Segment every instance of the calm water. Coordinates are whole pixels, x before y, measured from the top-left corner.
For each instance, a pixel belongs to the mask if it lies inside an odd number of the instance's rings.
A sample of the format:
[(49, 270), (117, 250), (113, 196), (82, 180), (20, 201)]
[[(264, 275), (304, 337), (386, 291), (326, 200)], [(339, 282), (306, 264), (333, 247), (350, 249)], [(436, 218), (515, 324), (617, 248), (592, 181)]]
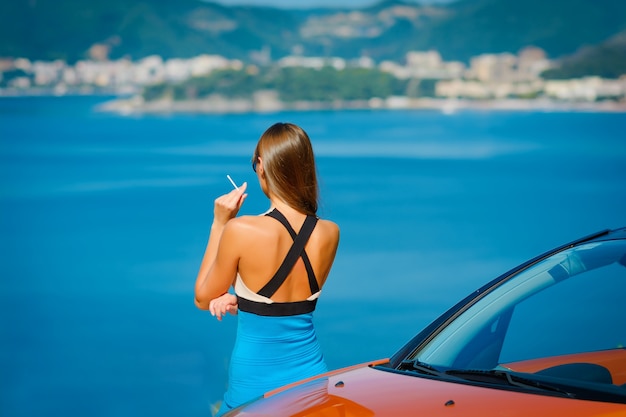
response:
[(100, 98), (1, 98), (0, 102), (0, 414), (4, 416), (208, 416), (209, 405), (221, 398), (236, 325), (234, 317), (219, 323), (193, 306), (192, 290), (211, 220), (213, 198), (231, 189), (225, 175), (251, 183), (243, 214), (257, 214), (268, 208), (250, 167), (251, 152), (259, 134), (275, 121), (293, 121), (308, 130), (317, 153), (323, 200), (320, 214), (337, 222), (342, 230), (341, 248), (316, 314), (320, 340), (331, 368), (389, 356), (431, 320), (480, 285), (526, 259), (559, 244), (602, 229), (626, 225), (626, 114), (466, 112), (449, 115), (426, 111), (356, 111), (213, 116), (189, 115), (122, 117), (92, 111)]

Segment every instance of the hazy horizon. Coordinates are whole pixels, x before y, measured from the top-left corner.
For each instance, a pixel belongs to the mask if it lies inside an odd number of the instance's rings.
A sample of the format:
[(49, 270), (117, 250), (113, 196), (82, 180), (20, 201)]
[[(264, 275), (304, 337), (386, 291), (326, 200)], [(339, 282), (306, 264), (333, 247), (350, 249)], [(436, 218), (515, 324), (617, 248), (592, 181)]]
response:
[[(213, 2), (229, 6), (241, 5), (262, 6), (266, 6), (289, 9), (307, 9), (324, 7), (335, 8), (364, 8), (381, 2), (384, 0), (345, 0), (341, 2), (334, 0), (308, 0), (295, 2), (292, 0), (206, 0), (209, 2)], [(458, 0), (403, 0), (410, 3), (432, 4), (435, 3), (450, 3)]]

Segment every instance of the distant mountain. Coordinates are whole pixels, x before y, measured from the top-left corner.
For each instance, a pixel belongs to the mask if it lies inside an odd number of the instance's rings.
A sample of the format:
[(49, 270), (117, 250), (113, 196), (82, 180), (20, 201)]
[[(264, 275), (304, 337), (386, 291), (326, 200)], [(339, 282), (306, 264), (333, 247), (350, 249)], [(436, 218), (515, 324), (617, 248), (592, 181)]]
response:
[(408, 50), (438, 50), (446, 60), (467, 60), (471, 57), (483, 53), (516, 52), (528, 45), (542, 47), (552, 59), (572, 54), (586, 46), (599, 44), (626, 29), (626, 0), (460, 0), (446, 5), (428, 6), (396, 0), (386, 0), (364, 9), (334, 9), (288, 10), (264, 7), (240, 6), (228, 7), (215, 3), (195, 0), (10, 0), (4, 2), (0, 16), (0, 56), (50, 60), (60, 58), (72, 62), (92, 54), (114, 58), (125, 56), (137, 59), (153, 54), (169, 57), (188, 57), (206, 53), (247, 60), (277, 59), (288, 54), (299, 53), (303, 55), (353, 57), (367, 55), (377, 60), (386, 59), (401, 60)]
[(619, 0), (464, 0), (451, 5), (452, 12), (450, 18), (435, 25), (429, 34), (432, 43), (440, 46), (440, 50), (443, 55), (465, 60), (479, 52), (516, 52), (526, 46), (532, 45), (544, 49), (550, 58), (556, 58), (573, 53), (582, 46), (598, 44), (626, 28), (626, 1)]
[(235, 57), (246, 57), (250, 51), (268, 45), (280, 53), (286, 53), (285, 47), (292, 42), (299, 24), (293, 13), (278, 9), (230, 7), (193, 0), (12, 0), (2, 7), (8, 10), (0, 15), (0, 56), (21, 56), (38, 59), (62, 58), (71, 61), (86, 57), (89, 50), (95, 43), (110, 47), (112, 58), (127, 56), (137, 59), (153, 54), (169, 57), (188, 57), (204, 53), (212, 53)]
[(557, 61), (557, 67), (547, 71), (541, 75), (545, 78), (554, 79), (562, 79), (577, 78), (588, 75), (595, 75), (607, 78), (617, 78), (622, 75), (626, 74), (626, 31), (625, 31), (596, 46), (586, 46), (582, 48), (574, 54)]

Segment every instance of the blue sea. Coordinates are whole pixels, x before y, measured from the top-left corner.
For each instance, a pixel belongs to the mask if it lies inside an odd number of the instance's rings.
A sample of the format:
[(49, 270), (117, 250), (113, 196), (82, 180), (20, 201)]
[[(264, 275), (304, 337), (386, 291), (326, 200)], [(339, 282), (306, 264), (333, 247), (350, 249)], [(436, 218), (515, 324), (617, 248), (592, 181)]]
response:
[(317, 156), (322, 199), (320, 215), (339, 223), (342, 238), (335, 265), (316, 311), (318, 334), (330, 369), (389, 356), (438, 315), (483, 284), (520, 263), (555, 246), (602, 229), (626, 226), (626, 113), (468, 111), (446, 114), (436, 111), (333, 111), (219, 115), (120, 115), (97, 112), (96, 106), (108, 97), (0, 98), (0, 416), (210, 416), (210, 405), (220, 400), (227, 383), (227, 368), (237, 323), (233, 316), (219, 322), (193, 306), (193, 286), (211, 224), (213, 199), (232, 188), (225, 175), (251, 186), (242, 214), (259, 214), (268, 207), (250, 166), (251, 153), (260, 134), (275, 121), (297, 122), (310, 134)]

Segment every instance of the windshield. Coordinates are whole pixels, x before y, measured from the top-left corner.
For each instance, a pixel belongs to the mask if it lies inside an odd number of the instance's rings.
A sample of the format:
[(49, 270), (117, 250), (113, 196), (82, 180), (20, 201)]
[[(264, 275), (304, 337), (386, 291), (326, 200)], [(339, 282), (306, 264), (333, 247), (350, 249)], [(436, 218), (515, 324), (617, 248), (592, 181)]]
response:
[(436, 368), (440, 371), (462, 376), (460, 371), (511, 371), (565, 379), (573, 383), (609, 384), (611, 389), (620, 388), (626, 396), (626, 317), (624, 297), (626, 293), (626, 240), (589, 243), (562, 251), (526, 269), (509, 279), (486, 295), (442, 329), (428, 343), (411, 354), (406, 360)]

